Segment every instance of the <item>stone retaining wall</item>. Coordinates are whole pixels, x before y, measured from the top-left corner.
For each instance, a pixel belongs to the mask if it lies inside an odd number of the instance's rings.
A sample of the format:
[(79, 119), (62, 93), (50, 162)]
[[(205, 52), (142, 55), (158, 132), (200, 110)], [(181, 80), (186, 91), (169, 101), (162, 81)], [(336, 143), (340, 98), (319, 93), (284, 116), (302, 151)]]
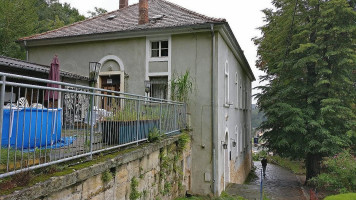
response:
[(177, 147), (178, 135), (156, 143), (145, 145), (127, 153), (120, 154), (114, 158), (88, 167), (60, 177), (53, 177), (49, 180), (37, 184), (5, 196), (1, 196), (0, 200), (16, 200), (21, 199), (28, 200), (37, 199), (50, 200), (54, 199), (69, 200), (85, 200), (89, 199), (102, 200), (129, 200), (140, 199), (144, 200), (153, 199), (173, 199), (183, 194), (190, 189), (191, 176), (190, 171), (191, 156), (190, 143), (184, 151), (180, 151)]

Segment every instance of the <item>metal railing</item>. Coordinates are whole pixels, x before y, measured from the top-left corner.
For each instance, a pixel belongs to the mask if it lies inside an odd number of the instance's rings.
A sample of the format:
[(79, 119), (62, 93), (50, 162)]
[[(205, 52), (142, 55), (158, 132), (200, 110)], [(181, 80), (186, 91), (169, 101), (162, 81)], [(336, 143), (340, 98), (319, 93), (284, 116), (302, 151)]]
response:
[[(90, 157), (94, 154), (145, 141), (151, 132), (169, 134), (177, 132), (186, 127), (186, 105), (183, 103), (108, 90), (23, 76), (5, 73), (0, 73), (0, 161), (0, 178), (26, 171), (82, 157)], [(59, 87), (48, 87), (49, 84)]]

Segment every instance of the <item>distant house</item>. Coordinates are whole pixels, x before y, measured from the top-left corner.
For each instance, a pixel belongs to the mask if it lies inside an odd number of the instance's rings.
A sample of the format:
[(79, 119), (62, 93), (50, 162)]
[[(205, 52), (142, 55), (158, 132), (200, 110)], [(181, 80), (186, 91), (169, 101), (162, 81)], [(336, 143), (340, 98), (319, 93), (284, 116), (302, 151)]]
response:
[[(189, 10), (164, 0), (140, 0), (140, 3), (128, 6), (128, 0), (120, 0), (120, 9), (55, 30), (23, 38), (18, 41), (27, 48), (28, 61), (44, 64), (48, 63), (54, 54), (58, 54), (62, 69), (75, 74), (88, 75), (88, 62), (95, 61), (101, 63), (100, 77), (96, 87), (162, 98), (170, 98), (170, 82), (173, 74), (182, 74), (188, 69), (194, 82), (194, 92), (190, 97), (189, 106), (191, 127), (193, 128), (193, 140), (191, 163), (192, 167), (190, 188), (193, 193), (202, 194), (220, 194), (228, 183), (243, 183), (251, 168), (251, 83), (255, 78), (247, 61), (228, 23), (223, 19), (208, 17)], [(150, 93), (145, 93), (145, 80), (150, 82)]]
[[(25, 76), (29, 76), (37, 78), (48, 79), (50, 67), (48, 66), (50, 63), (52, 58), (48, 58), (47, 65), (43, 64), (43, 65), (25, 61), (13, 58), (2, 56), (0, 54), (0, 72), (7, 73), (15, 74)], [(79, 84), (86, 85), (88, 81), (88, 77), (86, 76), (78, 75), (67, 71), (61, 70), (60, 73), (61, 81), (69, 83), (75, 83)], [(10, 88), (7, 88), (5, 95), (5, 103), (15, 103), (18, 98), (27, 96), (27, 99), (30, 103), (31, 92), (27, 92), (23, 89), (19, 91), (14, 89), (11, 94)], [(21, 81), (22, 83), (40, 85), (46, 86), (46, 84), (39, 82), (27, 81), (23, 79)], [(7, 77), (6, 81), (15, 81), (12, 79)], [(34, 94), (36, 94), (36, 90), (34, 90)], [(43, 101), (39, 98), (39, 102)], [(11, 102), (11, 95), (13, 100)], [(20, 80), (16, 80), (17, 83)]]

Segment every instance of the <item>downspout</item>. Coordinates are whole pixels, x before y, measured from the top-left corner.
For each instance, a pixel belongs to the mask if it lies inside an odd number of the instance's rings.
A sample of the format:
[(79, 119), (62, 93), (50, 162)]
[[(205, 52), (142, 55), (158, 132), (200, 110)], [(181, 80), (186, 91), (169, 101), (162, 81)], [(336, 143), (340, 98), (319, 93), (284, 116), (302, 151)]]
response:
[(215, 53), (216, 55), (215, 48), (215, 40), (214, 24), (211, 24), (212, 45), (212, 56), (211, 75), (212, 82), (211, 93), (211, 109), (212, 117), (211, 115), (212, 133), (212, 153), (213, 161), (212, 170), (212, 174), (213, 186), (212, 184), (213, 194), (216, 195), (217, 193), (217, 189), (216, 184), (217, 186), (216, 176), (217, 178), (216, 171), (216, 149), (215, 130), (215, 99), (214, 101), (215, 96), (215, 92), (214, 88), (215, 84), (214, 72), (215, 62)]
[(26, 60), (28, 63), (29, 59), (29, 54), (28, 49), (26, 45), (27, 45), (27, 41), (25, 39), (24, 41), (24, 45), (26, 52)]

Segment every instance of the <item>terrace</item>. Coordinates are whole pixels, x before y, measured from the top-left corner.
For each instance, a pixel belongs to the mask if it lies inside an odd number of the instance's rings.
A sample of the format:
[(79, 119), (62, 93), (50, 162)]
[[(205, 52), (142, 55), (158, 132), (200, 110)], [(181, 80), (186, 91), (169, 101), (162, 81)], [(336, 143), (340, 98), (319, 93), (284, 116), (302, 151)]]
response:
[[(0, 73), (0, 131), (0, 178), (9, 176), (18, 173), (83, 157), (91, 158), (95, 154), (147, 141), (150, 133), (172, 134), (177, 133), (186, 126), (186, 105), (183, 103), (102, 89), (17, 75), (6, 73)], [(47, 84), (58, 85), (58, 87), (42, 86)], [(57, 95), (59, 98), (50, 98)]]

